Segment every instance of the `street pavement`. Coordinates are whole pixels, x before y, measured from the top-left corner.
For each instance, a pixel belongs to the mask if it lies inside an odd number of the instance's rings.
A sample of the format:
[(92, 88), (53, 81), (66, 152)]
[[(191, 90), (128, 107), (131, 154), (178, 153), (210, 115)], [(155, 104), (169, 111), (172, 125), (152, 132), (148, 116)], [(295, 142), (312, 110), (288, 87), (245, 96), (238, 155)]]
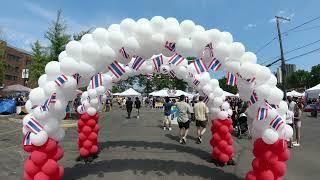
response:
[[(91, 164), (85, 164), (81, 162), (76, 162), (75, 159), (78, 155), (77, 142), (77, 132), (75, 127), (67, 129), (65, 138), (61, 144), (65, 152), (64, 158), (58, 162), (65, 167), (65, 174), (64, 179), (85, 179), (98, 180), (102, 179), (131, 180), (155, 180), (188, 179), (240, 180), (244, 179), (245, 173), (251, 169), (252, 153), (252, 140), (235, 138), (235, 159), (237, 163), (235, 166), (216, 167), (211, 158), (211, 147), (209, 143), (211, 137), (210, 126), (204, 137), (204, 142), (200, 145), (195, 143), (196, 137), (196, 126), (192, 124), (186, 146), (178, 144), (178, 127), (174, 126), (172, 131), (164, 131), (160, 126), (162, 119), (162, 112), (158, 109), (142, 109), (140, 118), (126, 119), (126, 111), (115, 108), (112, 112), (104, 113), (100, 115), (100, 130), (99, 139), (101, 151), (98, 158), (94, 160)], [(320, 158), (318, 154), (320, 147), (320, 135), (319, 131), (320, 123), (320, 118), (312, 118), (305, 114), (302, 123), (302, 147), (292, 149), (292, 158), (287, 162), (288, 168), (285, 180), (312, 180), (319, 179), (320, 171)], [(22, 151), (19, 144), (22, 138), (21, 123), (19, 120), (10, 120), (6, 117), (0, 117), (0, 155), (1, 159), (0, 164), (0, 179), (22, 179), (23, 163), (28, 154)]]

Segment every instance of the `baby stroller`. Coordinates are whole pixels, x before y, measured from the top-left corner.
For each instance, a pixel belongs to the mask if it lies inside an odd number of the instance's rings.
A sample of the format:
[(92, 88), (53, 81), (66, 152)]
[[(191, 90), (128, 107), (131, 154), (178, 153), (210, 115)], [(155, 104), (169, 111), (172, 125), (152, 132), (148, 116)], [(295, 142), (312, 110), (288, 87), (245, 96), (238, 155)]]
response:
[(246, 114), (245, 113), (241, 113), (237, 119), (235, 123), (236, 127), (235, 125), (235, 136), (239, 138), (240, 139), (242, 139), (244, 137), (248, 137), (246, 138), (251, 139), (250, 129), (249, 128)]

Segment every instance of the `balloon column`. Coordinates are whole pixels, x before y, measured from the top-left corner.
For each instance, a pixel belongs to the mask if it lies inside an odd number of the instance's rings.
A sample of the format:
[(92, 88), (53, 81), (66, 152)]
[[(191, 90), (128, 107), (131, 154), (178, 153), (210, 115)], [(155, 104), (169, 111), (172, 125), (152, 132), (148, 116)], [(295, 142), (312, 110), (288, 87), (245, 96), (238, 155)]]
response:
[[(163, 74), (183, 80), (205, 97), (205, 101), (209, 107), (213, 119), (226, 120), (232, 113), (228, 104), (224, 103), (226, 96), (224, 92), (219, 86), (219, 82), (210, 75), (208, 71), (223, 71), (227, 76), (227, 84), (238, 87), (240, 98), (249, 104), (248, 113), (250, 117), (255, 119), (253, 123), (253, 134), (256, 139), (261, 138), (266, 144), (273, 144), (282, 139), (287, 139), (292, 136), (292, 128), (283, 121), (287, 108), (286, 102), (282, 101), (283, 94), (281, 90), (276, 87), (277, 82), (276, 78), (267, 67), (256, 64), (257, 58), (254, 53), (245, 51), (244, 45), (239, 42), (234, 42), (232, 34), (216, 29), (207, 30), (190, 20), (185, 20), (180, 23), (173, 17), (165, 18), (156, 15), (150, 20), (143, 18), (136, 21), (129, 18), (125, 19), (119, 24), (113, 24), (106, 28), (97, 28), (90, 33), (84, 35), (80, 41), (70, 41), (66, 46), (65, 50), (59, 54), (59, 61), (53, 61), (48, 63), (45, 68), (45, 74), (41, 75), (38, 81), (39, 87), (32, 89), (25, 107), (29, 113), (23, 120), (23, 132), (26, 140), (26, 144), (40, 147), (46, 143), (50, 138), (58, 142), (62, 140), (65, 132), (60, 126), (62, 120), (65, 116), (65, 110), (68, 102), (73, 100), (77, 94), (77, 88), (89, 84), (86, 91), (81, 94), (81, 104), (76, 110), (81, 114), (85, 114), (82, 120), (84, 127), (79, 127), (87, 139), (81, 135), (84, 142), (80, 143), (80, 148), (83, 156), (95, 151), (93, 127), (93, 119), (97, 124), (97, 119), (87, 117), (96, 115), (102, 108), (103, 95), (121, 80), (125, 80), (129, 77), (138, 75)], [(227, 155), (229, 151), (221, 151), (226, 143), (221, 143), (220, 151)], [(196, 57), (192, 63), (188, 62), (185, 57)]]

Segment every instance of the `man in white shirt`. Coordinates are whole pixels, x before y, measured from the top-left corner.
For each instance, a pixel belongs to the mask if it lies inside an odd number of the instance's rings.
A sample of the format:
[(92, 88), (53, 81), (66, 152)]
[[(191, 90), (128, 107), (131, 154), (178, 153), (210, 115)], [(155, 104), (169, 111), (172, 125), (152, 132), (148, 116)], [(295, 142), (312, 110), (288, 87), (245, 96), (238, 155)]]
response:
[(208, 122), (208, 116), (209, 110), (205, 103), (203, 102), (204, 98), (205, 97), (201, 96), (199, 98), (199, 102), (194, 105), (194, 111), (196, 123), (197, 128), (197, 132), (198, 136), (197, 141), (196, 143), (200, 144), (202, 141), (202, 136), (205, 132), (206, 130), (206, 126)]

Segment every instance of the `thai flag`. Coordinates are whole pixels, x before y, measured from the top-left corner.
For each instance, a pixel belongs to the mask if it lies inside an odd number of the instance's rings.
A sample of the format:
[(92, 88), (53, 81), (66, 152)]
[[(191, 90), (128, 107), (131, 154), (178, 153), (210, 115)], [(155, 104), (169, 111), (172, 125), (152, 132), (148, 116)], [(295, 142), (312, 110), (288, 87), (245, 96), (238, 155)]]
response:
[(139, 70), (139, 69), (141, 66), (145, 61), (146, 60), (142, 59), (142, 57), (137, 56), (134, 61), (132, 67), (133, 69), (138, 70)]
[(195, 76), (190, 72), (188, 72), (188, 76), (189, 78), (193, 78)]
[(43, 128), (41, 124), (37, 122), (34, 118), (29, 118), (26, 124), (26, 127), (32, 132), (36, 134), (43, 130)]
[(169, 73), (170, 77), (175, 78), (176, 77), (176, 73), (172, 70), (170, 70)]
[(258, 120), (263, 120), (267, 118), (269, 109), (267, 108), (259, 107), (258, 112), (256, 118)]
[(194, 85), (198, 86), (200, 83), (200, 81), (196, 79), (194, 79), (193, 82)]
[(79, 73), (75, 73), (77, 74), (72, 75), (75, 80), (76, 80), (78, 86), (80, 79), (81, 75), (80, 77)]
[(209, 97), (206, 95), (205, 94), (203, 102), (207, 104), (209, 101)]
[(213, 45), (211, 42), (205, 46), (205, 51), (208, 50), (210, 54), (210, 57), (214, 57), (213, 49)]
[(272, 106), (266, 101), (265, 100), (265, 104), (268, 109), (272, 109)]
[(184, 57), (176, 53), (170, 58), (169, 63), (169, 64), (178, 65), (184, 61), (186, 59)]
[(208, 69), (210, 69), (214, 71), (215, 72), (219, 70), (222, 65), (219, 61), (218, 59), (214, 58), (209, 65)]
[(52, 104), (56, 103), (56, 93), (52, 93), (52, 94), (49, 99), (46, 100), (44, 104), (40, 107), (41, 109), (41, 111), (48, 111), (49, 109), (50, 104)]
[(103, 74), (99, 73), (95, 75), (91, 78), (91, 88), (94, 89), (98, 87), (102, 86), (102, 75)]
[(23, 141), (23, 145), (32, 145), (30, 138), (30, 136), (31, 132), (27, 132), (27, 133), (24, 137)]
[(61, 86), (69, 79), (63, 74), (57, 78), (54, 82), (59, 86)]
[(125, 73), (125, 69), (116, 61), (115, 61), (110, 65), (109, 65), (108, 69), (118, 78), (119, 78)]
[(129, 55), (125, 50), (123, 46), (119, 51), (119, 52), (122, 56), (123, 58), (128, 59), (129, 59)]
[(252, 83), (255, 81), (255, 77), (254, 77), (250, 79), (246, 79), (247, 82)]
[(109, 89), (108, 89), (105, 94), (108, 96), (112, 96), (112, 91)]
[(253, 92), (250, 98), (249, 103), (250, 106), (257, 102), (258, 100), (258, 98), (255, 92), (253, 90)]
[(274, 130), (278, 130), (280, 126), (283, 126), (284, 124), (284, 122), (282, 118), (278, 115), (270, 122), (269, 126), (270, 125)]
[(175, 43), (173, 42), (166, 41), (165, 48), (167, 48), (169, 51), (174, 52), (175, 50)]
[(163, 58), (161, 54), (160, 56), (158, 56), (153, 59), (154, 69), (158, 72), (160, 72), (160, 68), (163, 63)]
[(207, 68), (202, 59), (196, 59), (193, 63), (196, 70), (197, 74), (200, 74), (204, 72), (207, 72)]
[(236, 75), (235, 77), (232, 73), (228, 72), (227, 75), (227, 83), (225, 84), (233, 86), (237, 85), (236, 84), (236, 80), (237, 82)]

